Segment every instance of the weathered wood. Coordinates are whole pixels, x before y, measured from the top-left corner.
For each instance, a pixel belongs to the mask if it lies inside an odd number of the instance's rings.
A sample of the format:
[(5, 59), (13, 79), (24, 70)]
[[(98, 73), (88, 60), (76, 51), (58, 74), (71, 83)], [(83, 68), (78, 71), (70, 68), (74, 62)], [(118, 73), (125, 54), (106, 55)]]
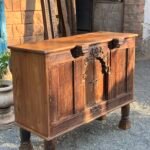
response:
[(58, 25), (57, 18), (56, 18), (58, 14), (57, 9), (57, 1), (55, 0), (41, 0), (42, 12), (43, 16), (44, 30), (44, 37), (45, 39), (49, 39), (59, 37)]
[(100, 117), (96, 120), (102, 121), (107, 119), (107, 116), (105, 115)]
[[(138, 35), (136, 34), (121, 33), (107, 32), (96, 32), (94, 33), (85, 34), (81, 35), (77, 35), (68, 37), (53, 39), (47, 40), (45, 41), (37, 42), (34, 44), (28, 43), (16, 46), (11, 46), (10, 48), (17, 50), (25, 51), (30, 52), (41, 53), (46, 54), (44, 53), (61, 52), (66, 51), (66, 49), (71, 49), (79, 45), (80, 46), (85, 45), (85, 42), (90, 44), (99, 43), (105, 43), (109, 42), (113, 39), (115, 38), (118, 39), (124, 39), (128, 38), (128, 40), (120, 47), (123, 48), (128, 48), (129, 46), (132, 48), (136, 47), (135, 46), (134, 39), (131, 38), (133, 38)], [(49, 44), (50, 43), (52, 44)]]
[(42, 13), (43, 17), (44, 29), (44, 39), (46, 40), (47, 39), (51, 39), (53, 36), (51, 22), (50, 13), (48, 5), (48, 1), (46, 0), (41, 0)]
[(21, 128), (20, 130), (20, 134), (21, 144), (19, 148), (19, 150), (33, 150), (33, 147), (30, 140), (31, 136), (31, 133), (26, 130), (25, 130)]
[(44, 144), (44, 150), (56, 150), (56, 144), (57, 142), (55, 138), (54, 140), (46, 141), (45, 139)]
[(63, 31), (64, 31), (63, 36), (70, 36), (71, 34), (71, 32), (68, 19), (67, 9), (66, 4), (66, 0), (58, 0), (58, 4), (59, 16), (61, 19), (60, 21), (62, 21)]
[[(34, 131), (46, 136), (48, 136), (48, 123), (47, 125), (49, 115), (48, 110), (49, 101), (47, 85), (46, 80), (46, 68), (44, 67), (45, 63), (45, 59), (44, 55), (33, 54), (29, 53), (25, 53), (20, 51), (19, 53), (17, 52), (13, 52), (11, 58), (12, 56), (12, 69), (13, 77), (14, 81), (13, 84), (16, 88), (14, 90), (15, 103), (16, 107), (15, 112), (16, 122), (20, 123), (23, 127), (30, 128)], [(22, 99), (21, 102), (17, 100), (18, 98)], [(36, 117), (37, 115), (38, 113), (38, 117)]]
[[(135, 40), (136, 34), (117, 33), (105, 32), (99, 32), (83, 35), (78, 35), (70, 37), (49, 40), (35, 43), (25, 44), (18, 46), (11, 47), (12, 57), (12, 68), (14, 87), (14, 92), (16, 121), (21, 127), (42, 137), (47, 141), (51, 141), (44, 144), (49, 149), (49, 143), (55, 138), (80, 126), (99, 118), (116, 109), (122, 107), (122, 113), (121, 128), (124, 124), (126, 129), (129, 125), (128, 119), (129, 113), (129, 105), (133, 100), (133, 88), (135, 52)], [(115, 39), (113, 38), (120, 40), (119, 44), (114, 44), (112, 48), (108, 45)]]
[(131, 123), (129, 118), (130, 110), (130, 105), (129, 104), (121, 108), (121, 113), (122, 115), (121, 120), (119, 124), (119, 128), (125, 130), (126, 130), (130, 128), (131, 128)]
[(66, 0), (67, 10), (68, 16), (68, 20), (71, 32), (71, 35), (73, 35), (77, 33), (77, 28), (76, 13), (76, 0)]
[(49, 9), (50, 15), (50, 17), (52, 29), (53, 33), (52, 31), (53, 37), (54, 38), (60, 37), (59, 36), (58, 25), (57, 18), (56, 18), (58, 15), (57, 4), (57, 0), (48, 0)]

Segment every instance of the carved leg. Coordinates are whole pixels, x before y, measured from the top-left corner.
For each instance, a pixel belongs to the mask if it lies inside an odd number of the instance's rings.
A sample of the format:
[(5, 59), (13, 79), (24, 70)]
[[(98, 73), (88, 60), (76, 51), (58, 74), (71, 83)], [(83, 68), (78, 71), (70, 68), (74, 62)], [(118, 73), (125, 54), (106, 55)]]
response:
[(20, 131), (21, 144), (19, 148), (19, 150), (33, 150), (33, 148), (30, 140), (31, 134), (31, 133), (21, 128)]
[(97, 119), (97, 120), (101, 121), (106, 120), (107, 116), (105, 115), (102, 116)]
[(48, 141), (45, 140), (44, 143), (44, 150), (56, 150), (56, 142), (57, 144), (56, 139)]
[(121, 120), (119, 124), (119, 128), (125, 130), (129, 129), (130, 127), (131, 129), (131, 123), (129, 118), (130, 110), (130, 104), (127, 105), (123, 107), (122, 108), (121, 110), (122, 116)]

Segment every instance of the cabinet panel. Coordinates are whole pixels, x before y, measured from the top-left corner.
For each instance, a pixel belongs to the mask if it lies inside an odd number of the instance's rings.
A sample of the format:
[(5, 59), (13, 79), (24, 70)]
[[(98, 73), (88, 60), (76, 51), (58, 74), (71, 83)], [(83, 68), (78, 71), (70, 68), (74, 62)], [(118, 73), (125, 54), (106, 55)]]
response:
[(117, 60), (116, 69), (117, 67), (116, 81), (117, 83), (116, 82), (117, 86), (117, 95), (119, 95), (125, 93), (126, 93), (126, 74), (127, 68), (126, 49), (121, 49), (117, 50)]
[(87, 69), (86, 87), (86, 98), (87, 106), (91, 106), (103, 100), (104, 100), (104, 94), (105, 96), (104, 89), (104, 74), (102, 70), (102, 65), (100, 61), (94, 58), (93, 59), (89, 61)]
[(84, 69), (84, 62), (83, 58), (78, 58), (80, 59), (76, 59), (74, 62), (74, 97), (75, 113), (76, 113), (84, 111), (85, 105), (85, 94), (84, 96), (85, 90), (85, 86), (84, 73), (83, 75)]
[(95, 97), (94, 92), (94, 83), (95, 85), (94, 80), (94, 60), (93, 59), (89, 61), (87, 67), (86, 72), (85, 85), (86, 89), (85, 93), (86, 97), (86, 102), (87, 106), (90, 106), (94, 104), (95, 102), (94, 95)]
[[(134, 59), (134, 52), (133, 48), (125, 48), (123, 49), (118, 49), (111, 52), (111, 72), (109, 76), (109, 99), (115, 98), (120, 95), (125, 94), (129, 94), (127, 93), (132, 92), (133, 88), (133, 81)], [(129, 89), (131, 90), (128, 90)]]
[(97, 102), (103, 100), (104, 100), (104, 94), (105, 96), (104, 91), (104, 73), (102, 71), (102, 67), (101, 63), (97, 60), (95, 60), (94, 69), (94, 75), (95, 81), (96, 81), (94, 86), (95, 100)]
[(64, 119), (69, 116), (73, 114), (74, 107), (73, 104), (74, 103), (73, 98), (73, 67), (72, 62), (64, 62), (66, 63), (62, 63), (52, 66), (49, 73), (50, 81), (50, 90), (51, 106), (50, 111), (51, 109), (51, 118), (53, 122), (56, 122), (62, 119)]

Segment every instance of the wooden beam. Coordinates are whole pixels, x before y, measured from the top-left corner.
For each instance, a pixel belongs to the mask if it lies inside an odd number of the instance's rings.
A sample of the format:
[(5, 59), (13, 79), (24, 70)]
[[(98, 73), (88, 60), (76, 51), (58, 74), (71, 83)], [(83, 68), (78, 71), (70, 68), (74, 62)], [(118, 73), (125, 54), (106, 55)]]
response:
[(49, 39), (59, 37), (58, 25), (56, 16), (57, 16), (58, 13), (56, 13), (57, 1), (55, 0), (41, 0), (42, 12), (43, 16), (44, 30), (44, 39)]
[(49, 11), (48, 2), (47, 0), (41, 0), (42, 13), (43, 17), (44, 29), (44, 37), (45, 41), (47, 39), (49, 39), (53, 37), (52, 35), (52, 31), (50, 15)]
[(59, 33), (58, 28), (57, 18), (56, 18), (58, 14), (57, 9), (57, 1), (55, 0), (48, 0), (49, 7), (50, 17), (51, 21), (52, 31), (53, 38), (55, 38), (59, 37)]
[(59, 15), (61, 18), (63, 28), (64, 32), (65, 37), (66, 36), (70, 36), (71, 35), (71, 31), (69, 25), (68, 17), (67, 13), (66, 0), (58, 0)]

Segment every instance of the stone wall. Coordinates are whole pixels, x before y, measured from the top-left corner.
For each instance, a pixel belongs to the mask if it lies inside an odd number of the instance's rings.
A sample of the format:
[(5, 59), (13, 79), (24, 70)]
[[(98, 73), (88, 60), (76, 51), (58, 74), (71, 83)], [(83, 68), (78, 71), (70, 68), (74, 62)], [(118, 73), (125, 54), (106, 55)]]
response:
[(42, 40), (43, 38), (44, 31), (43, 30), (43, 24), (41, 8), (40, 0), (4, 0), (5, 4), (6, 20), (7, 24), (7, 28), (8, 44), (10, 45), (14, 45), (19, 44), (30, 41)]
[(138, 50), (142, 50), (143, 36), (143, 28), (144, 16), (144, 12), (145, 0), (125, 0), (124, 17), (124, 32), (138, 33), (139, 35), (139, 37), (137, 41), (137, 48)]

